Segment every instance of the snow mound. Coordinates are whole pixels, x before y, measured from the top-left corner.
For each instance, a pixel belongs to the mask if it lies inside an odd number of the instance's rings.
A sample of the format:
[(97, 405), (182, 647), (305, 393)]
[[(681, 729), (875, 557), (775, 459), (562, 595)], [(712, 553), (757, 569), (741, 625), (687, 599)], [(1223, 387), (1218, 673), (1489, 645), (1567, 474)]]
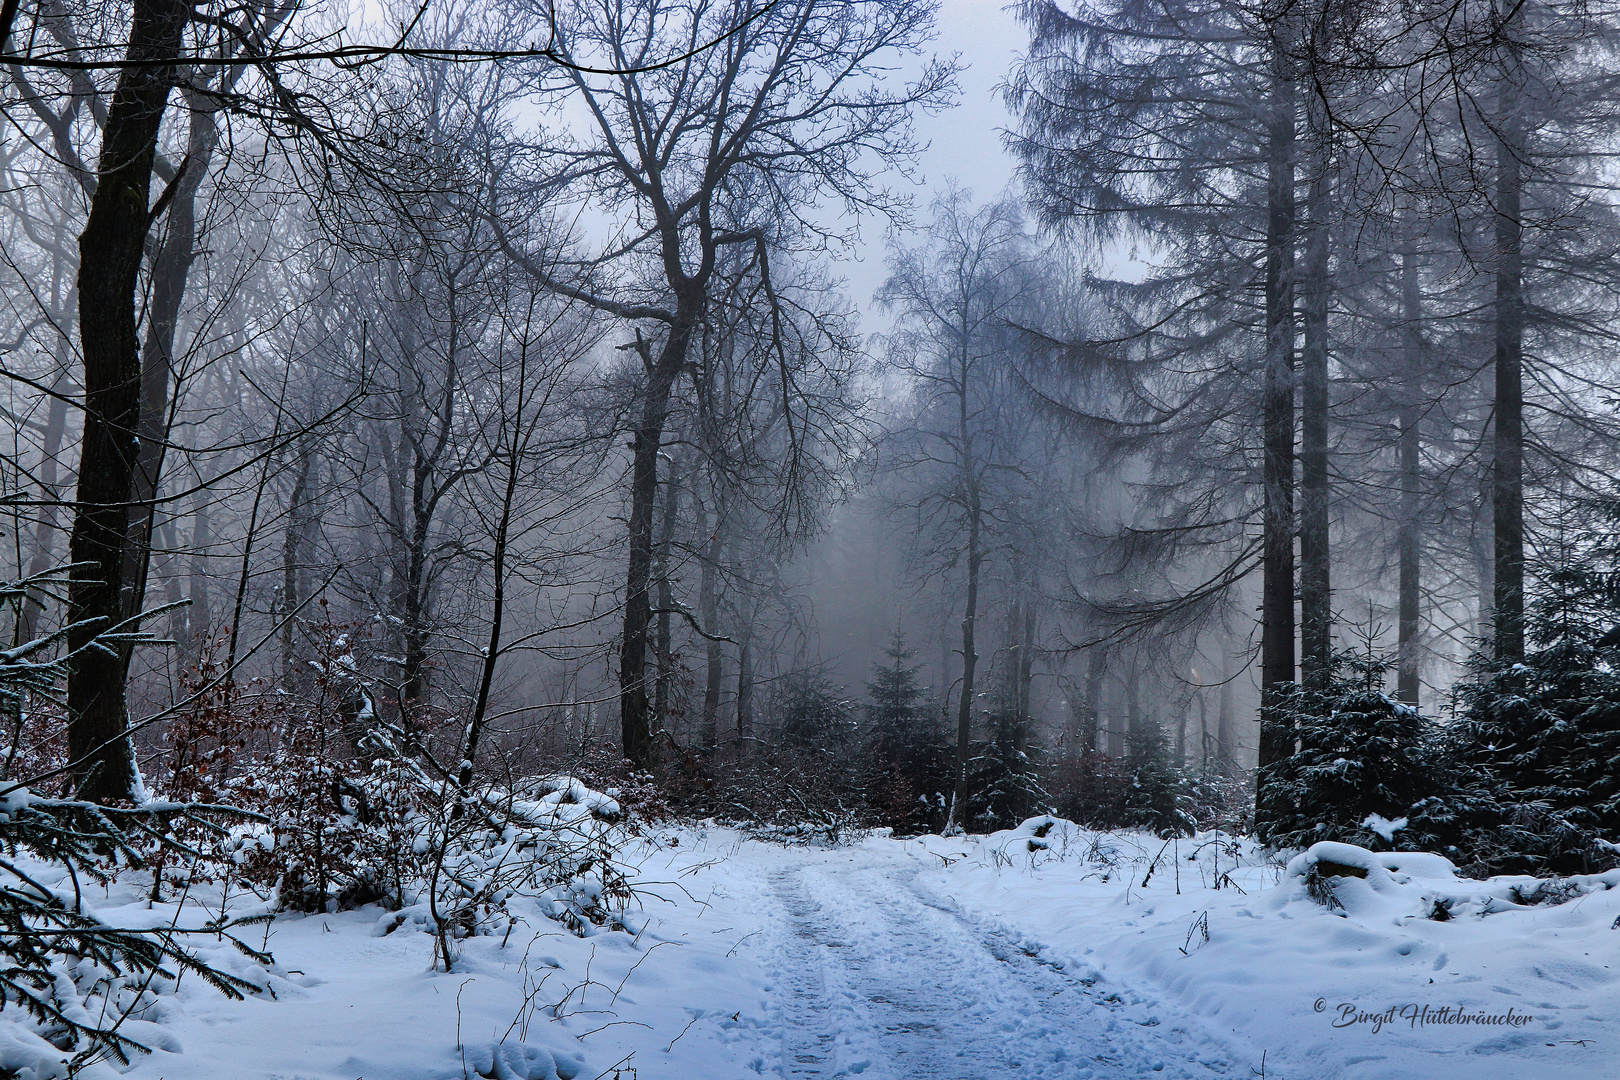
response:
[(1060, 823), (1058, 819), (1050, 815), (1040, 815), (1026, 819), (1014, 828), (993, 833), (985, 838), (984, 845), (986, 849), (1008, 857), (1048, 850), (1051, 846), (1049, 835)]
[(1298, 899), (1302, 894), (1336, 912), (1401, 919), (1417, 916), (1443, 921), (1463, 915), (1484, 916), (1536, 905), (1557, 904), (1620, 885), (1620, 868), (1600, 874), (1555, 878), (1500, 876), (1480, 881), (1458, 877), (1455, 865), (1439, 854), (1420, 852), (1376, 852), (1341, 842), (1319, 842), (1288, 861), (1284, 876), (1295, 886), (1286, 899)]
[[(0, 1021), (0, 1074), (18, 1080), (64, 1080), (71, 1075), (69, 1061), (71, 1054), (63, 1052), (42, 1038), (18, 1024)], [(76, 1074), (89, 1080), (117, 1076), (112, 1070), (103, 1065), (94, 1065)]]
[(622, 807), (615, 799), (591, 788), (576, 778), (565, 774), (535, 778), (523, 784), (515, 794), (512, 806), (513, 813), (536, 823), (571, 822), (590, 817), (617, 822), (623, 815)]
[(584, 1056), (551, 1050), (531, 1043), (501, 1043), (468, 1049), (466, 1061), (468, 1069), (487, 1080), (575, 1080), (584, 1070)]

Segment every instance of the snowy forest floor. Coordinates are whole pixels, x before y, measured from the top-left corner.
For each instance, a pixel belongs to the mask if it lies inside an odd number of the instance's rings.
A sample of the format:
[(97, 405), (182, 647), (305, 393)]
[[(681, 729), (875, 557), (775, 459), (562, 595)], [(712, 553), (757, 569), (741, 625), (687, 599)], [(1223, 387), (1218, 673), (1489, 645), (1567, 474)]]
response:
[[(185, 981), (156, 1017), (168, 1047), (134, 1063), (135, 1080), (445, 1080), (482, 1075), (525, 1080), (704, 1080), (861, 1076), (863, 1080), (1259, 1076), (1272, 1080), (1620, 1075), (1619, 888), (1595, 878), (1563, 904), (1507, 905), (1511, 881), (1458, 882), (1435, 870), (1346, 882), (1336, 912), (1309, 897), (1299, 878), (1241, 843), (1098, 835), (1059, 822), (1031, 851), (1031, 827), (981, 838), (868, 839), (846, 848), (792, 848), (744, 839), (727, 829), (662, 830), (629, 853), (640, 868), (643, 905), (623, 930), (576, 937), (533, 913), (507, 936), (464, 940), (453, 973), (432, 972), (432, 938), (409, 927), (381, 935), (379, 910), (276, 918), (267, 936), (278, 970), (252, 973), (275, 990), (237, 1003)], [(1407, 1005), (1480, 1014), (1534, 1018), (1501, 1024), (1419, 1023), (1401, 1014)], [(122, 899), (116, 887), (98, 909), (134, 920), (146, 909), (133, 882)], [(1454, 918), (1433, 922), (1416, 907), (1452, 891)]]

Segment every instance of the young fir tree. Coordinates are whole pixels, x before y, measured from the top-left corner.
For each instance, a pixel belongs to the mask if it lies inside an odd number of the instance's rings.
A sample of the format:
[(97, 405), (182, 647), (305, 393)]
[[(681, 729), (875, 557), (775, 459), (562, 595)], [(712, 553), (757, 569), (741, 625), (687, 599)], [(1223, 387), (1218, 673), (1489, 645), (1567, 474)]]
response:
[(848, 742), (855, 725), (854, 709), (841, 691), (815, 672), (798, 672), (785, 677), (777, 695), (776, 708), (783, 745), (796, 750), (829, 753), (842, 749)]
[(1584, 537), (1561, 543), (1554, 558), (1537, 569), (1538, 593), (1530, 605), (1530, 632), (1536, 647), (1519, 660), (1480, 664), (1474, 679), (1459, 688), (1459, 758), (1484, 783), (1489, 797), (1469, 815), (1463, 841), (1478, 861), (1491, 869), (1537, 872), (1587, 872), (1613, 863), (1613, 853), (1597, 841), (1620, 835), (1620, 645), (1620, 574), (1615, 571), (1616, 550), (1604, 527), (1620, 512), (1620, 506), (1604, 506)]
[(884, 651), (889, 663), (874, 666), (872, 681), (866, 684), (870, 702), (864, 707), (868, 771), (865, 782), (868, 802), (888, 824), (900, 829), (941, 826), (952, 781), (949, 755), (938, 717), (923, 701), (925, 690), (917, 678), (919, 667), (908, 664), (914, 655), (898, 630)]
[(975, 752), (969, 764), (969, 790), (972, 794), (966, 819), (986, 831), (1013, 826), (1031, 815), (1049, 809), (1052, 799), (1042, 785), (1028, 753), (1018, 747), (1017, 730), (1018, 720), (1016, 708), (1004, 704), (988, 717), (991, 739), (975, 745)]
[(1162, 837), (1189, 834), (1195, 831), (1196, 825), (1191, 809), (1188, 776), (1172, 757), (1168, 740), (1155, 724), (1127, 737), (1125, 765), (1130, 775), (1130, 783), (1122, 793), (1119, 813), (1122, 823), (1130, 827), (1146, 829)]
[(1390, 697), (1382, 688), (1392, 663), (1374, 649), (1370, 637), (1362, 651), (1337, 653), (1326, 689), (1315, 692), (1292, 686), (1282, 700), (1298, 733), (1298, 751), (1263, 768), (1259, 784), (1261, 839), (1276, 847), (1303, 847), (1326, 839), (1381, 849), (1433, 848), (1441, 831), (1433, 817), (1443, 809), (1441, 774), (1435, 759), (1430, 722), (1415, 709)]

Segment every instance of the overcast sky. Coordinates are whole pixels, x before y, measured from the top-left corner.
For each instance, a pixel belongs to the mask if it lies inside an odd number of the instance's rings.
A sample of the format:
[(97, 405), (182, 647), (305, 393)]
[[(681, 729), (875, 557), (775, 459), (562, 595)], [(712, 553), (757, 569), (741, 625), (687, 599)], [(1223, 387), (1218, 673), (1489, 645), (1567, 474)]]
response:
[[(971, 190), (976, 201), (987, 201), (1001, 194), (1013, 180), (1013, 166), (1001, 143), (1001, 131), (1011, 123), (997, 87), (1005, 79), (1013, 59), (1027, 46), (1026, 33), (1006, 5), (1009, 0), (941, 0), (936, 37), (929, 54), (944, 57), (958, 54), (965, 69), (959, 77), (959, 104), (941, 115), (916, 117), (918, 135), (930, 145), (921, 160), (915, 196), (919, 220), (926, 220), (933, 193), (952, 179), (960, 186)], [(874, 216), (862, 222), (862, 245), (852, 257), (838, 259), (832, 269), (835, 275), (845, 279), (849, 301), (862, 313), (861, 330), (868, 333), (884, 330), (892, 320), (872, 306), (872, 294), (883, 282), (889, 234), (884, 221)], [(584, 209), (574, 218), (574, 226), (587, 235), (612, 232), (610, 220), (593, 209)], [(566, 122), (586, 124), (583, 106), (571, 100), (561, 113)], [(923, 61), (921, 57), (895, 73), (896, 80), (917, 75)], [(376, 0), (365, 0), (361, 7), (375, 19), (378, 9)]]
[[(918, 131), (931, 145), (923, 158), (917, 202), (923, 217), (934, 192), (950, 178), (973, 192), (976, 201), (986, 201), (1001, 193), (1013, 179), (1012, 163), (1002, 147), (1001, 132), (1010, 122), (996, 87), (1004, 80), (1014, 55), (1021, 53), (1028, 41), (1024, 31), (1003, 0), (942, 0), (935, 53), (946, 57), (956, 52), (967, 67), (960, 77), (961, 104), (937, 117), (918, 117)], [(889, 239), (881, 223), (873, 221), (864, 231), (864, 245), (857, 261), (841, 261), (835, 271), (847, 279), (850, 298), (863, 315), (861, 328), (868, 332), (881, 329), (889, 320), (871, 307), (871, 296), (884, 277), (884, 256)]]

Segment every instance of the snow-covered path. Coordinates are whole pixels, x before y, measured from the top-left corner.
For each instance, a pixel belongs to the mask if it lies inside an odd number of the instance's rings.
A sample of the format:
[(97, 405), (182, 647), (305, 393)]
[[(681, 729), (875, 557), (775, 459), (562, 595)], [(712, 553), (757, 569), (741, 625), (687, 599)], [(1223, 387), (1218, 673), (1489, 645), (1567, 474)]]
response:
[[(1300, 1080), (1516, 1080), (1525, 1076), (1620, 1076), (1620, 899), (1620, 882), (1555, 905), (1473, 905), (1446, 922), (1424, 917), (1423, 889), (1506, 889), (1508, 885), (1425, 877), (1382, 893), (1340, 885), (1344, 907), (1330, 911), (1260, 855), (1188, 840), (1185, 854), (1151, 836), (1092, 833), (1059, 823), (1037, 849), (1027, 828), (988, 837), (871, 839), (831, 850), (750, 841), (727, 829), (667, 827), (633, 846), (641, 901), (628, 915), (631, 933), (604, 929), (576, 938), (516, 897), (514, 933), (460, 941), (453, 974), (434, 967), (433, 938), (408, 926), (383, 935), (380, 909), (276, 918), (265, 939), (281, 966), (269, 993), (231, 1002), (191, 978), (152, 1007), (166, 1048), (136, 1062), (127, 1080), (449, 1080), (763, 1080), (1105, 1080), (1146, 1077)], [(125, 921), (150, 916), (138, 879), (115, 886), (101, 914)], [(1417, 1006), (1520, 1019), (1511, 1024), (1407, 1023), (1402, 1011)]]
[(803, 853), (768, 875), (773, 906), (767, 963), (779, 982), (783, 1029), (781, 1074), (785, 1079), (860, 1076), (874, 1080), (987, 1080), (1013, 1076), (1045, 1079), (1130, 1076), (1203, 1077), (1226, 1075), (1232, 1067), (1229, 1055), (1195, 1024), (1179, 1023), (1163, 1009), (1091, 979), (1076, 978), (1038, 959), (1005, 933), (970, 921), (948, 897), (933, 896), (916, 880), (921, 864), (894, 845), (882, 852), (868, 848)]

